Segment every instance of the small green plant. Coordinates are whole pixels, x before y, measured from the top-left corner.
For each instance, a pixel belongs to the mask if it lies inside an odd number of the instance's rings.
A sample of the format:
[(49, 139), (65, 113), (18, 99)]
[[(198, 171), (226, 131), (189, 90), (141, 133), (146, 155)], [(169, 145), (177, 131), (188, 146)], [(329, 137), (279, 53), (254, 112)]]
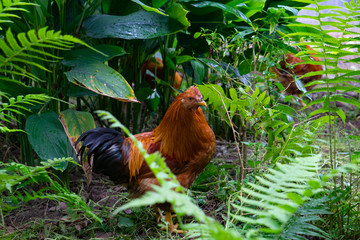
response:
[[(0, 162), (0, 192), (1, 196), (0, 200), (2, 225), (4, 226), (4, 212), (8, 212), (18, 207), (22, 203), (37, 199), (48, 199), (61, 202), (65, 202), (69, 207), (75, 211), (82, 211), (85, 215), (91, 219), (101, 222), (101, 221), (97, 216), (83, 200), (81, 197), (65, 188), (57, 180), (53, 180), (53, 176), (49, 170), (51, 168), (59, 170), (62, 169), (57, 167), (64, 162), (71, 162), (77, 164), (70, 158), (64, 158), (60, 159), (55, 159), (41, 162), (42, 166), (33, 167), (18, 163), (13, 162), (11, 163), (4, 163)], [(41, 183), (45, 185), (36, 190), (27, 189), (28, 187), (35, 184), (41, 186)]]

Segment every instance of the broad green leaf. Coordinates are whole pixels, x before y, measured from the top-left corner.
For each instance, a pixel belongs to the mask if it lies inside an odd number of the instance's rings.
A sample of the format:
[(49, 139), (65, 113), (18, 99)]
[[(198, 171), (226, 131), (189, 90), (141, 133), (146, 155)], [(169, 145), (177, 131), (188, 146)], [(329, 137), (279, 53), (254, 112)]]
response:
[(212, 59), (200, 58), (198, 58), (198, 60), (206, 65), (210, 68), (216, 71), (221, 74), (226, 74), (226, 72), (223, 68), (219, 63)]
[(152, 0), (152, 3), (155, 8), (159, 8), (163, 6), (164, 4), (168, 2), (168, 0)]
[[(31, 115), (26, 121), (25, 129), (28, 134), (28, 138), (30, 143), (37, 154), (41, 159), (45, 161), (49, 159), (68, 157), (67, 144), (67, 137), (61, 124), (56, 113), (52, 111), (43, 113)], [(57, 169), (65, 170), (68, 164), (67, 162), (63, 162), (57, 166)]]
[(171, 18), (176, 20), (186, 27), (186, 28), (190, 26), (190, 23), (186, 17), (186, 14), (190, 11), (185, 10), (181, 4), (172, 4), (167, 10), (166, 8), (166, 12), (169, 16)]
[(300, 205), (304, 203), (304, 201), (300, 195), (296, 193), (292, 192), (291, 192), (287, 194), (287, 197), (295, 202), (295, 203)]
[(259, 87), (258, 89), (257, 87), (253, 93), (252, 93), (251, 97), (254, 102), (255, 100), (258, 96), (260, 93)]
[(98, 94), (94, 92), (87, 89), (74, 84), (71, 84), (67, 90), (67, 96), (72, 97), (78, 97), (91, 96), (95, 96)]
[(162, 9), (158, 9), (153, 7), (151, 7), (145, 4), (139, 0), (131, 0), (131, 1), (136, 3), (140, 5), (144, 10), (151, 12), (153, 12), (166, 16), (166, 14), (162, 12)]
[(139, 11), (126, 16), (98, 15), (92, 16), (85, 20), (83, 26), (88, 36), (95, 38), (107, 38), (136, 39), (150, 39), (175, 33), (186, 28), (185, 26), (175, 19), (152, 12), (143, 11)]
[(230, 88), (229, 90), (230, 96), (232, 100), (237, 100), (238, 98), (238, 94), (234, 88)]
[(322, 186), (321, 185), (320, 181), (316, 179), (313, 179), (308, 181), (309, 186), (313, 189), (318, 189)]
[(36, 94), (41, 94), (46, 93), (48, 92), (44, 89), (43, 88), (31, 87), (25, 85), (21, 82), (10, 79), (1, 78), (0, 81), (0, 88), (1, 92), (4, 92), (10, 95), (11, 96), (15, 97), (19, 95)]
[(99, 45), (95, 47), (101, 52), (106, 54), (106, 56), (86, 48), (76, 49), (73, 50), (67, 54), (63, 64), (67, 66), (73, 66), (73, 69), (65, 73), (69, 81), (98, 94), (108, 96), (122, 101), (133, 102), (137, 102), (133, 90), (122, 75), (107, 65), (103, 62), (112, 58), (112, 57), (124, 55), (125, 51), (119, 47), (111, 45)]
[[(81, 146), (81, 143), (77, 146), (75, 145), (77, 140), (81, 134), (89, 130), (96, 128), (94, 120), (91, 114), (87, 112), (82, 112), (71, 110), (70, 109), (60, 113), (59, 118), (65, 132), (75, 152), (78, 153), (78, 151)], [(81, 164), (87, 179), (87, 185), (88, 187), (92, 180), (92, 168), (88, 162), (89, 161), (85, 161)]]
[(248, 23), (251, 23), (251, 21), (239, 10), (235, 8), (228, 5), (216, 2), (204, 1), (200, 1), (200, 2), (192, 4), (192, 6), (199, 8), (210, 7), (214, 7), (220, 9), (225, 12), (228, 13), (229, 13), (235, 16), (240, 20), (240, 19), (243, 20)]
[(126, 53), (124, 49), (120, 47), (113, 45), (107, 45), (103, 44), (105, 45), (97, 45), (93, 47), (105, 54), (101, 54), (92, 50), (88, 48), (77, 48), (67, 52), (63, 61), (63, 64), (67, 66), (74, 66), (83, 65), (88, 63), (99, 62), (104, 62), (114, 57), (119, 56), (125, 55)]
[(176, 56), (176, 63), (179, 65), (192, 60), (194, 59), (194, 57), (187, 55), (183, 55), (179, 56)]
[(246, 7), (241, 7), (248, 10), (249, 11), (245, 13), (246, 17), (250, 18), (250, 17), (259, 12), (262, 11), (265, 5), (266, 0), (248, 0), (244, 2), (246, 5)]
[(65, 131), (65, 132), (73, 147), (75, 150), (75, 144), (80, 135), (86, 131), (96, 128), (95, 122), (91, 114), (87, 112), (83, 112), (77, 111), (70, 109), (64, 111), (59, 114), (59, 119)]
[(113, 69), (106, 65), (100, 62), (95, 62), (80, 66), (77, 66), (70, 71), (65, 73), (69, 81), (73, 83), (88, 89), (99, 94), (117, 99), (121, 101), (130, 102), (137, 102), (133, 90), (122, 75)]
[(194, 72), (194, 79), (197, 84), (201, 84), (204, 78), (205, 74), (205, 69), (203, 64), (198, 61), (194, 60), (191, 60), (190, 62)]
[(283, 113), (288, 115), (292, 115), (296, 114), (296, 110), (293, 108), (287, 105), (282, 104), (278, 104), (273, 108)]
[(266, 91), (264, 91), (264, 93), (263, 91), (255, 101), (254, 104), (256, 105), (262, 102), (266, 95)]

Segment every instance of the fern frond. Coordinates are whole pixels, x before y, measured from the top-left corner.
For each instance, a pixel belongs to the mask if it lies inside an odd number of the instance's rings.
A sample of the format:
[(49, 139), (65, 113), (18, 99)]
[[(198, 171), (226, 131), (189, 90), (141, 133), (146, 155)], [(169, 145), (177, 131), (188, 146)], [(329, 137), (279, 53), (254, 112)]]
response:
[(303, 204), (295, 213), (288, 222), (281, 233), (280, 239), (291, 239), (296, 240), (300, 239), (307, 240), (304, 236), (310, 236), (322, 238), (329, 235), (317, 226), (310, 222), (323, 222), (323, 219), (318, 215), (324, 215), (333, 214), (328, 210), (328, 206), (326, 205), (327, 197), (323, 197), (316, 199), (311, 199)]
[(47, 30), (47, 26), (36, 31), (32, 30), (28, 31), (27, 34), (23, 33), (19, 33), (15, 38), (10, 28), (6, 33), (6, 40), (0, 39), (0, 49), (4, 54), (6, 56), (1, 56), (0, 63), (0, 70), (5, 74), (10, 74), (24, 76), (34, 80), (39, 80), (39, 78), (28, 72), (19, 64), (34, 66), (45, 71), (50, 71), (45, 67), (33, 60), (36, 59), (46, 61), (55, 61), (62, 59), (50, 52), (54, 50), (69, 50), (76, 44), (84, 45), (96, 51), (96, 50), (84, 42), (70, 35), (61, 35), (60, 31), (56, 32), (52, 30)]
[[(282, 236), (284, 232), (288, 231), (288, 228), (291, 224), (293, 217), (301, 212), (301, 208), (307, 209), (305, 204), (316, 194), (322, 191), (320, 182), (318, 175), (320, 156), (298, 158), (289, 164), (277, 164), (277, 169), (270, 169), (269, 172), (262, 177), (257, 176), (258, 183), (249, 183), (249, 187), (243, 188), (243, 192), (248, 193), (248, 198), (238, 196), (238, 198), (231, 203), (232, 207), (236, 210), (232, 215), (232, 219), (253, 225), (262, 226), (258, 232), (263, 232), (264, 236), (269, 233)], [(299, 219), (295, 217), (293, 221), (298, 221), (296, 233), (306, 233), (307, 235), (316, 236), (323, 234), (320, 230), (312, 225), (310, 221), (319, 219), (314, 213), (306, 212), (306, 217)], [(239, 200), (242, 204), (235, 203)]]
[[(52, 98), (44, 94), (29, 94), (25, 96), (17, 96), (17, 98), (12, 97), (10, 98), (5, 94), (0, 91), (0, 97), (1, 97), (7, 101), (8, 102), (0, 101), (0, 120), (3, 120), (4, 122), (11, 123), (11, 121), (18, 121), (16, 117), (14, 115), (18, 114), (19, 115), (24, 115), (24, 112), (30, 112), (30, 111), (26, 106), (38, 104), (41, 104), (48, 101)], [(0, 132), (8, 132), (23, 131), (21, 130), (11, 130), (4, 125), (4, 124), (0, 122)]]
[[(360, 4), (354, 1), (344, 3), (345, 7), (332, 6), (328, 4), (326, 5), (321, 5), (321, 1), (296, 0), (300, 2), (312, 4), (311, 7), (299, 7), (298, 9), (310, 10), (316, 13), (316, 16), (294, 16), (290, 18), (308, 19), (317, 20), (318, 24), (311, 23), (297, 22), (289, 24), (289, 27), (294, 31), (286, 36), (298, 40), (304, 36), (309, 36), (309, 41), (305, 42), (298, 42), (293, 45), (300, 46), (308, 45), (316, 50), (307, 49), (298, 53), (297, 56), (311, 55), (317, 57), (322, 58), (322, 61), (318, 61), (316, 64), (320, 64), (325, 67), (324, 71), (305, 74), (303, 77), (308, 77), (314, 75), (323, 75), (325, 79), (307, 85), (321, 84), (320, 88), (313, 89), (308, 93), (323, 92), (341, 94), (345, 95), (346, 92), (354, 91), (355, 88), (349, 82), (355, 80), (350, 77), (356, 75), (355, 71), (344, 68), (340, 62), (356, 63), (360, 53), (356, 50), (359, 46), (358, 40), (355, 36), (359, 33), (353, 29), (359, 28), (357, 20), (360, 16), (359, 11)], [(312, 102), (308, 106), (320, 103), (330, 106), (334, 105), (338, 101), (357, 106), (359, 106), (359, 100), (346, 100), (349, 98), (345, 96), (341, 98), (324, 98), (316, 102)], [(304, 63), (315, 64), (307, 58)]]
[[(28, 10), (24, 8), (21, 7), (24, 6), (36, 6), (38, 5), (34, 3), (22, 2), (19, 0), (8, 0), (6, 1), (0, 1), (0, 24), (3, 23), (12, 23), (13, 21), (9, 19), (12, 18), (21, 18), (17, 15), (10, 12), (17, 11), (28, 12)], [(0, 30), (2, 30), (1, 25), (0, 26)]]

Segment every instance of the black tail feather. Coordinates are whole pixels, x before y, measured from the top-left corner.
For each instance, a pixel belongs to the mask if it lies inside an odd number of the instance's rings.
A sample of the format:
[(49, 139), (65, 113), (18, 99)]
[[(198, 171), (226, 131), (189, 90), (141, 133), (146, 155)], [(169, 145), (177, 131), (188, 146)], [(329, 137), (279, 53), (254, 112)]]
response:
[(85, 150), (88, 149), (86, 154), (88, 159), (93, 155), (93, 164), (92, 168), (94, 172), (102, 173), (110, 177), (111, 180), (119, 182), (127, 181), (129, 178), (129, 172), (127, 164), (127, 158), (122, 151), (122, 147), (125, 139), (123, 134), (113, 129), (107, 128), (97, 128), (88, 131), (82, 134), (76, 142), (76, 146), (82, 141), (82, 146), (78, 152), (78, 156), (80, 157), (80, 162), (83, 163), (83, 159)]

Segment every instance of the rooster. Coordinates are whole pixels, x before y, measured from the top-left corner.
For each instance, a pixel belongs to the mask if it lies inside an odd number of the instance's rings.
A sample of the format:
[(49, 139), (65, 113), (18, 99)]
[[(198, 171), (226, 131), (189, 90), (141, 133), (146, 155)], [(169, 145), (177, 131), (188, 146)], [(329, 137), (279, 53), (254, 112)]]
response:
[[(142, 76), (146, 77), (145, 78), (145, 81), (147, 81), (152, 89), (155, 88), (155, 81), (154, 83), (155, 76), (157, 77), (161, 79), (163, 78), (163, 69), (164, 65), (161, 59), (159, 58), (155, 58), (156, 62), (155, 63), (149, 60), (144, 63), (142, 67)], [(173, 86), (175, 89), (179, 89), (182, 81), (182, 79), (179, 73), (175, 71), (173, 82)], [(149, 70), (154, 76), (150, 76), (152, 75), (146, 73), (146, 70)], [(171, 77), (169, 77), (170, 81)]]
[[(323, 65), (313, 64), (299, 64), (305, 60), (300, 59), (293, 54), (287, 52), (286, 59), (280, 62), (280, 68), (273, 68), (273, 70), (279, 78), (280, 83), (284, 86), (285, 90), (288, 94), (300, 96), (302, 92), (297, 86), (294, 80), (294, 76), (302, 76), (310, 72), (323, 71)], [(301, 78), (303, 85), (305, 85), (313, 81), (320, 80), (322, 77), (322, 75), (316, 75), (312, 76)], [(314, 56), (313, 57), (314, 53), (310, 53), (310, 59), (320, 62), (322, 60), (319, 58)], [(310, 86), (305, 87), (307, 91), (312, 89), (316, 86), (314, 85)], [(306, 106), (304, 102), (300, 100), (301, 105), (304, 107)], [(305, 47), (309, 50), (314, 50), (307, 45)]]
[[(178, 96), (171, 105), (165, 114), (160, 124), (152, 131), (135, 135), (136, 139), (140, 141), (149, 154), (159, 151), (164, 158), (167, 165), (176, 176), (181, 185), (186, 188), (190, 188), (196, 177), (205, 167), (210, 161), (214, 153), (215, 147), (215, 136), (212, 130), (209, 126), (199, 106), (207, 106), (199, 90), (196, 86), (192, 86), (186, 91)], [(92, 161), (92, 168), (94, 172), (99, 172), (106, 175), (117, 184), (125, 185), (130, 193), (130, 197), (138, 197), (142, 195), (147, 191), (152, 190), (151, 185), (155, 184), (160, 185), (135, 145), (130, 138), (125, 138), (122, 133), (112, 129), (102, 128), (96, 128), (83, 133), (79, 138), (76, 143), (82, 142), (82, 146), (78, 153), (80, 160), (84, 163), (83, 155), (86, 150), (87, 159)], [(171, 213), (171, 205), (167, 203), (160, 206), (165, 212), (165, 219), (168, 223), (168, 230), (171, 232), (179, 232), (176, 225), (173, 224)]]

